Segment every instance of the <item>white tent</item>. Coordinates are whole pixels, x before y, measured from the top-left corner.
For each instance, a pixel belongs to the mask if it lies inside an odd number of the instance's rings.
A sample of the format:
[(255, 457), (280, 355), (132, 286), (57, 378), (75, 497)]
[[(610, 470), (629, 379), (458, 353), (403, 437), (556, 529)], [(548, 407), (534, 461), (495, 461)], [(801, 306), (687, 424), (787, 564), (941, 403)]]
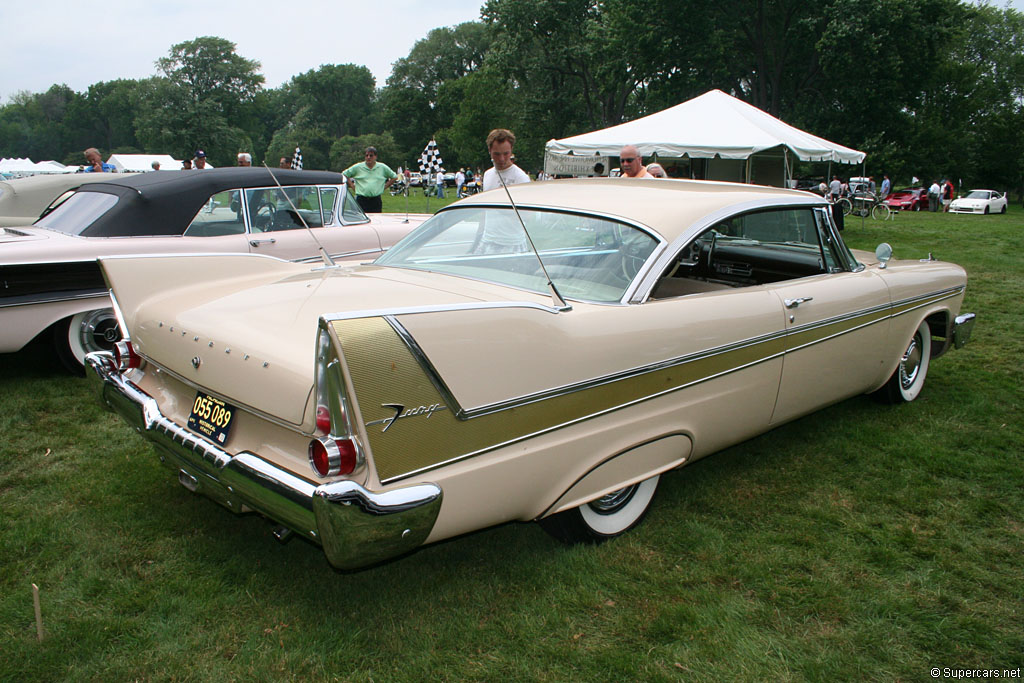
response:
[[(548, 155), (617, 155), (621, 147), (628, 144), (635, 145), (644, 157), (737, 160), (746, 160), (744, 177), (731, 179), (751, 180), (751, 158), (758, 155), (784, 159), (787, 176), (789, 153), (804, 161), (826, 161), (850, 164), (862, 163), (866, 154), (834, 143), (791, 126), (759, 109), (719, 90), (712, 90), (698, 97), (652, 115), (605, 129), (559, 140), (550, 140), (545, 147)], [(721, 169), (730, 165), (734, 172), (745, 164), (718, 165)]]
[(48, 167), (42, 167), (28, 158), (4, 158), (0, 160), (0, 173), (5, 177), (25, 177), (45, 173), (53, 173), (54, 171)]
[(182, 161), (176, 160), (171, 156), (164, 154), (113, 154), (106, 162), (116, 167), (118, 173), (131, 172), (146, 172), (154, 170), (151, 165), (155, 161), (160, 162), (160, 170), (181, 170)]

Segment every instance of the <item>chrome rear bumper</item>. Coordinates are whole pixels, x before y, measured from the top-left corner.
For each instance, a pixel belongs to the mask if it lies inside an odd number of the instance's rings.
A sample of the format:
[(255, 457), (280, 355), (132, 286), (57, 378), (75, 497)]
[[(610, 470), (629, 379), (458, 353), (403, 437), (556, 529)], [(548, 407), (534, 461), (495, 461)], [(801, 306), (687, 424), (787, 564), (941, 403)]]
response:
[(179, 481), (189, 489), (213, 499), (237, 513), (254, 510), (320, 544), (332, 565), (342, 569), (353, 569), (373, 564), (405, 553), (421, 545), (429, 535), (438, 516), (443, 493), (437, 485), (426, 483), (378, 492), (371, 491), (352, 481), (339, 481), (316, 486), (278, 467), (254, 453), (242, 452), (232, 455), (212, 442), (188, 430), (163, 415), (154, 399), (117, 371), (110, 352), (89, 353), (86, 361), (103, 404), (123, 418), (154, 445), (162, 462), (178, 472)]

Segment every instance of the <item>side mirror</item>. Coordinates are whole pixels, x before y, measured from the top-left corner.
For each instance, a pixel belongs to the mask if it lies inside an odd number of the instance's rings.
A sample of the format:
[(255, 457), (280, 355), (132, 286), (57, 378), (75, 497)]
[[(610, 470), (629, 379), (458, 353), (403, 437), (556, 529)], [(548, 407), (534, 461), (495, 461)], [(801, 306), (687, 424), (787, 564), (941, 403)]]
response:
[(888, 261), (892, 259), (893, 249), (888, 243), (882, 243), (876, 247), (875, 255), (881, 265), (880, 267), (884, 269), (886, 266)]

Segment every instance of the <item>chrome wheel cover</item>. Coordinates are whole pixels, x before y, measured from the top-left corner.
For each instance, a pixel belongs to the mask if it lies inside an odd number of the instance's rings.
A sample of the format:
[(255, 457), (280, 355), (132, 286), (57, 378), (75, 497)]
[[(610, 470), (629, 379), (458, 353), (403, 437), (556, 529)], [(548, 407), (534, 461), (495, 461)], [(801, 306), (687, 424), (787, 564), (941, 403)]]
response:
[(899, 368), (900, 378), (900, 385), (905, 390), (909, 390), (916, 380), (920, 370), (922, 360), (921, 339), (920, 334), (915, 334), (903, 355), (901, 359)]
[(121, 335), (117, 320), (111, 309), (103, 309), (88, 312), (82, 319), (77, 332), (79, 343), (86, 352), (103, 351), (112, 349), (114, 344), (121, 339)]
[(612, 492), (600, 498), (589, 503), (588, 506), (596, 513), (605, 515), (614, 513), (629, 502), (635, 494), (640, 484), (635, 484)]

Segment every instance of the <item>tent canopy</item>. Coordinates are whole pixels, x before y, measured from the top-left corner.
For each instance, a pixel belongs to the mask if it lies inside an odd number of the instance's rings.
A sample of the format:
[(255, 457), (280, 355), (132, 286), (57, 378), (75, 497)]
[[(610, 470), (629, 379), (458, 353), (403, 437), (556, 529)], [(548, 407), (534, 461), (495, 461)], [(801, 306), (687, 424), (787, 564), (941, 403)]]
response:
[(114, 154), (106, 161), (114, 166), (118, 172), (145, 172), (152, 171), (152, 161), (159, 161), (162, 170), (180, 170), (183, 163), (169, 155), (163, 154)]
[(787, 148), (802, 161), (830, 161), (850, 164), (861, 163), (867, 154), (834, 143), (791, 126), (759, 109), (719, 90), (712, 90), (698, 97), (652, 115), (605, 129), (548, 142), (545, 149), (548, 154), (600, 155), (616, 156), (623, 145), (635, 145), (643, 156), (707, 158), (746, 159), (759, 152), (782, 146)]

